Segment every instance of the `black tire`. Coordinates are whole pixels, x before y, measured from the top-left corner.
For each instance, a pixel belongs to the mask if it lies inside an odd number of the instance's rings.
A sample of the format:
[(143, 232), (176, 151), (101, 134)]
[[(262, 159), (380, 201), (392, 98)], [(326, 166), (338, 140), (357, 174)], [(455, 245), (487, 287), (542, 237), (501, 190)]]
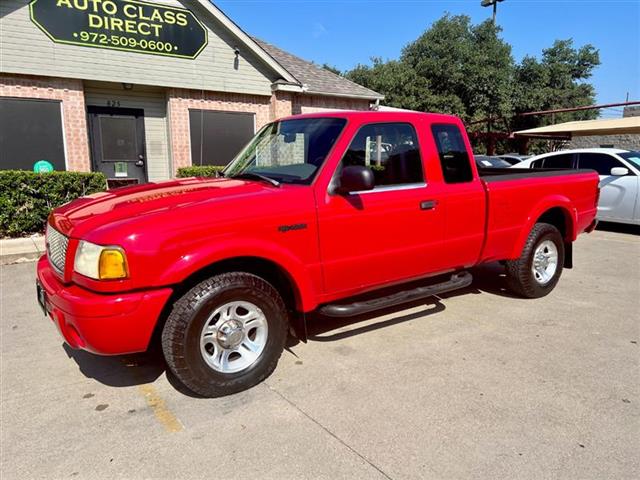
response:
[[(190, 390), (199, 395), (207, 397), (217, 397), (227, 395), (248, 389), (264, 380), (274, 371), (285, 345), (288, 328), (287, 310), (281, 297), (273, 286), (260, 277), (245, 272), (232, 272), (214, 276), (198, 284), (176, 301), (163, 329), (162, 336), (162, 348), (167, 364), (177, 379)], [(201, 353), (200, 346), (200, 336), (205, 323), (216, 308), (230, 301), (248, 301), (259, 307), (266, 317), (268, 328), (267, 340), (262, 352), (255, 362), (244, 370), (234, 373), (225, 373), (214, 370), (206, 362)]]
[[(527, 298), (539, 298), (547, 295), (554, 289), (562, 273), (564, 262), (564, 245), (562, 237), (559, 231), (555, 226), (545, 223), (537, 223), (530, 232), (520, 257), (515, 260), (510, 260), (506, 261), (506, 276), (508, 285), (513, 292)], [(555, 273), (549, 281), (543, 284), (538, 281), (532, 271), (532, 267), (534, 259), (534, 253), (539, 244), (546, 240), (550, 240), (555, 244), (558, 254), (558, 263)]]

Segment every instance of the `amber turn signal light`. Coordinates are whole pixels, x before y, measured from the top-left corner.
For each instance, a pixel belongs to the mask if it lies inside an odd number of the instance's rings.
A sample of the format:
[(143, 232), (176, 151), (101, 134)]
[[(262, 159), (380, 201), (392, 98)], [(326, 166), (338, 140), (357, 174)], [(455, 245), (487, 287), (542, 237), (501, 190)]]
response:
[(99, 268), (99, 277), (101, 280), (120, 279), (128, 277), (128, 270), (126, 257), (123, 251), (119, 249), (106, 248), (100, 253)]

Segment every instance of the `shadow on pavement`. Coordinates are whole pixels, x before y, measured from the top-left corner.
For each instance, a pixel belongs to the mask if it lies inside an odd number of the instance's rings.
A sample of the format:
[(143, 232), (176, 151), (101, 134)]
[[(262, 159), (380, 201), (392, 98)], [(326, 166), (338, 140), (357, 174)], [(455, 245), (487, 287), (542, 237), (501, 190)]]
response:
[(88, 378), (92, 378), (105, 385), (116, 387), (125, 387), (139, 385), (153, 382), (167, 369), (160, 349), (152, 349), (145, 353), (116, 356), (100, 356), (81, 350), (74, 350), (65, 343), (63, 347), (68, 356), (75, 361), (82, 373)]
[(621, 233), (635, 235), (640, 235), (640, 225), (632, 225), (619, 223), (603, 222), (598, 222), (597, 230), (601, 231), (605, 231), (617, 233)]
[[(473, 269), (474, 282), (470, 287), (398, 306), (348, 318), (336, 318), (323, 316), (315, 312), (308, 315), (308, 337), (311, 342), (332, 342), (399, 324), (439, 313), (447, 309), (442, 300), (461, 295), (469, 295), (486, 293), (508, 297), (516, 297), (508, 291), (504, 278), (504, 269), (500, 264), (494, 263)], [(184, 387), (167, 368), (160, 348), (153, 348), (144, 353), (118, 356), (98, 356), (85, 351), (72, 349), (66, 344), (62, 345), (69, 358), (75, 361), (83, 375), (108, 386), (117, 387), (126, 387), (152, 383), (166, 372), (167, 381), (181, 393), (196, 398), (201, 398)], [(355, 325), (380, 317), (420, 306), (425, 307), (416, 312), (395, 316), (381, 321), (360, 326)], [(291, 336), (287, 343), (286, 349), (294, 355), (296, 354), (290, 349), (300, 342)], [(350, 326), (356, 328), (331, 334), (330, 332)]]
[[(428, 299), (420, 302), (413, 302), (413, 304), (403, 304), (390, 311), (390, 309), (373, 312), (368, 314), (345, 318), (328, 317), (320, 315), (315, 315), (309, 319), (308, 330), (308, 338), (310, 341), (325, 342), (337, 341), (357, 335), (388, 327), (444, 311), (446, 307), (438, 299)], [(409, 314), (399, 316), (386, 320), (329, 335), (322, 335), (328, 332), (369, 320), (376, 317), (387, 314), (400, 309), (403, 310), (415, 307), (425, 305), (426, 309)]]
[[(441, 301), (445, 299), (463, 295), (487, 293), (512, 298), (519, 298), (508, 290), (505, 278), (504, 267), (496, 262), (472, 269), (473, 281), (472, 285), (466, 288), (385, 309), (358, 316), (344, 318), (328, 317), (314, 312), (308, 316), (307, 332), (310, 341), (323, 342), (338, 341), (346, 338), (395, 325), (442, 312), (447, 308)], [(326, 333), (373, 319), (378, 317), (421, 306), (427, 307), (420, 311), (395, 317), (375, 323), (368, 324), (348, 330), (328, 335)], [(288, 346), (294, 346), (297, 342), (293, 343)]]

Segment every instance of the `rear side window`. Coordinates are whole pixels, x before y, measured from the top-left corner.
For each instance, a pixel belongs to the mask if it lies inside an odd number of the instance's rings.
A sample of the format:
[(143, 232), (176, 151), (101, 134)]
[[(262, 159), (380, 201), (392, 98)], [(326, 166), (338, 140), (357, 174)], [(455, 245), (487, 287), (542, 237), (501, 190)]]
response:
[(559, 154), (552, 156), (545, 158), (543, 164), (544, 168), (561, 169), (569, 169), (573, 168), (573, 154)]
[(440, 124), (438, 125), (433, 125), (431, 129), (433, 134), (438, 152), (445, 182), (448, 183), (461, 183), (468, 182), (473, 180), (473, 174), (468, 153), (461, 133), (458, 127), (454, 125)]
[(543, 163), (544, 159), (540, 159), (540, 160), (533, 161), (530, 165), (530, 168), (534, 169), (543, 168)]
[(424, 183), (422, 164), (416, 133), (412, 125), (405, 123), (377, 123), (363, 126), (356, 135), (343, 158), (342, 166), (364, 166), (373, 170), (376, 187), (385, 186)]
[(578, 162), (579, 168), (586, 169), (592, 169), (597, 171), (599, 175), (607, 176), (611, 175), (611, 169), (617, 167), (622, 167), (624, 166), (620, 161), (609, 155), (594, 153), (581, 153)]

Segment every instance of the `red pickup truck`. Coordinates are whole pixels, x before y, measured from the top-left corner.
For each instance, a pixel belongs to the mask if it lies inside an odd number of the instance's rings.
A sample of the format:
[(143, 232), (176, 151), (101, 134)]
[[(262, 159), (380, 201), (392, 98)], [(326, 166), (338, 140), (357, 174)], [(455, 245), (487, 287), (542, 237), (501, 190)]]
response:
[(504, 261), (509, 286), (523, 297), (536, 298), (548, 294), (555, 286), (564, 267), (572, 267), (572, 243), (579, 233), (595, 228), (599, 176), (591, 170), (477, 170), (463, 123), (454, 116), (405, 112), (338, 112), (290, 117), (265, 126), (216, 179), (192, 178), (118, 189), (81, 198), (53, 211), (47, 223), (47, 253), (37, 264), (38, 300), (70, 346), (105, 355), (145, 351), (155, 339), (161, 343), (167, 364), (181, 382), (201, 396), (219, 396), (245, 389), (263, 380), (274, 370), (290, 330), (306, 341), (305, 314), (316, 310), (327, 316), (349, 316), (384, 308), (468, 286), (472, 281), (468, 268), (487, 262)]

